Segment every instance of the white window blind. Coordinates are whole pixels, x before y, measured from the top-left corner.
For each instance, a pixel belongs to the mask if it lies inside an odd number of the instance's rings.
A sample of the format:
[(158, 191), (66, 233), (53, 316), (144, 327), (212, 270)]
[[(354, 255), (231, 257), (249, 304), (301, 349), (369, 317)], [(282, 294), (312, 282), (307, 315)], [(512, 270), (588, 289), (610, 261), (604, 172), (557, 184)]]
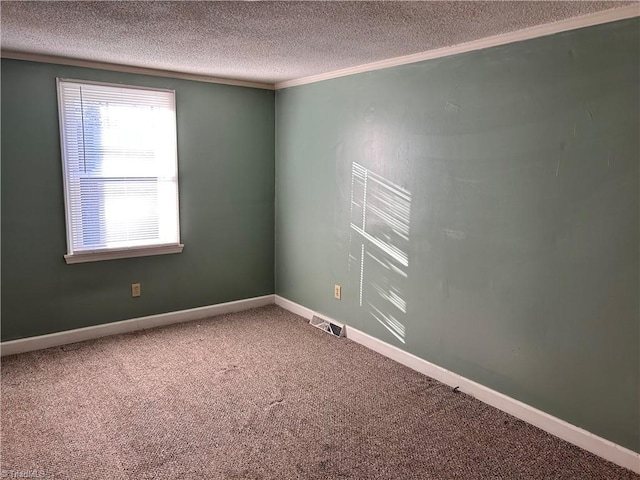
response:
[(168, 246), (180, 246), (179, 234), (175, 96), (174, 91), (150, 89), (58, 79), (58, 93), (66, 207), (68, 253), (65, 257), (70, 264), (70, 258), (99, 253), (125, 251), (123, 255), (98, 256), (95, 260), (161, 253), (175, 253), (175, 249), (161, 249)]

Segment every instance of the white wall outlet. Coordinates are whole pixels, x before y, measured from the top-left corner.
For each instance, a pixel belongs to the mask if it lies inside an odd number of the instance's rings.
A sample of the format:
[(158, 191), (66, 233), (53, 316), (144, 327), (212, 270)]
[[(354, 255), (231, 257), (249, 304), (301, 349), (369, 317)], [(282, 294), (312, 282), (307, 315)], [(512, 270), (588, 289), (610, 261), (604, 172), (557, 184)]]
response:
[(140, 283), (133, 283), (135, 284), (131, 284), (131, 296), (134, 297), (140, 297), (141, 295), (141, 287)]
[(336, 284), (335, 286), (334, 284), (334, 298), (340, 300), (341, 298), (341, 286)]

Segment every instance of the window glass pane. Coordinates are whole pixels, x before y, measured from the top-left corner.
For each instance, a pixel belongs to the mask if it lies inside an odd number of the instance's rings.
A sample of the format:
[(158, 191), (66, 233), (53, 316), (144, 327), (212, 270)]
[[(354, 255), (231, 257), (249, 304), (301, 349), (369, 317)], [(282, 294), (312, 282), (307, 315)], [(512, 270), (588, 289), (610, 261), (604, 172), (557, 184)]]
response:
[(106, 85), (90, 84), (74, 81), (59, 80), (59, 100), (63, 150), (67, 215), (68, 248), (70, 254), (104, 249), (125, 248), (179, 243), (178, 200), (176, 149), (175, 103), (173, 92)]

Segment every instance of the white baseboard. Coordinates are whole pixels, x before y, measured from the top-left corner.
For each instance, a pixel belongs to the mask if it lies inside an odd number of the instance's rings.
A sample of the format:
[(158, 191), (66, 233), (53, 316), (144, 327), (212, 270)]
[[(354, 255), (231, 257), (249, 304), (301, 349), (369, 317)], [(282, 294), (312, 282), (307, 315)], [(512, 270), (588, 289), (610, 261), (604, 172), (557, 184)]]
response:
[(278, 295), (275, 295), (275, 304), (310, 321), (315, 312), (311, 310), (287, 299)]
[[(578, 427), (427, 361), (347, 325), (346, 330), (348, 338), (406, 366), (450, 386), (458, 386), (461, 391), (573, 444), (578, 446), (616, 464), (640, 474), (640, 454), (627, 449)], [(337, 324), (341, 323), (277, 295), (268, 295), (259, 297), (138, 318), (5, 342), (0, 343), (0, 351), (2, 356), (37, 350), (113, 335), (182, 322), (201, 319), (223, 314), (241, 311), (274, 303), (308, 320), (317, 315)]]
[(0, 352), (1, 356), (9, 355), (44, 349), (87, 340), (177, 323), (201, 319), (223, 314), (241, 311), (274, 303), (274, 295), (266, 295), (264, 296), (178, 311), (171, 312), (87, 327), (44, 335), (14, 340), (0, 343)]
[[(347, 325), (345, 334), (348, 338), (412, 369), (453, 387), (458, 386), (461, 391), (568, 442), (580, 447), (618, 465), (640, 474), (640, 454), (621, 446), (535, 408), (436, 365)], [(275, 304), (307, 319), (318, 313), (275, 294)], [(317, 315), (333, 321), (322, 314)]]

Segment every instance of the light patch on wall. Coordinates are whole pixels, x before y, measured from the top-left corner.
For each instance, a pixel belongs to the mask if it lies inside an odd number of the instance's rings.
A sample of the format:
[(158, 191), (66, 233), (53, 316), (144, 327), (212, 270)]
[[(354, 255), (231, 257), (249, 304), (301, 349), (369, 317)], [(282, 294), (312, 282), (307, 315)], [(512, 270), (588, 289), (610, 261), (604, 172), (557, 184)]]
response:
[(401, 342), (405, 344), (406, 330), (401, 318), (407, 314), (407, 303), (402, 294), (408, 275), (409, 259), (407, 249), (409, 243), (411, 195), (407, 190), (354, 161), (352, 165), (351, 186), (350, 227), (352, 231), (350, 261), (360, 271), (359, 286), (359, 305), (367, 308), (370, 315)]

